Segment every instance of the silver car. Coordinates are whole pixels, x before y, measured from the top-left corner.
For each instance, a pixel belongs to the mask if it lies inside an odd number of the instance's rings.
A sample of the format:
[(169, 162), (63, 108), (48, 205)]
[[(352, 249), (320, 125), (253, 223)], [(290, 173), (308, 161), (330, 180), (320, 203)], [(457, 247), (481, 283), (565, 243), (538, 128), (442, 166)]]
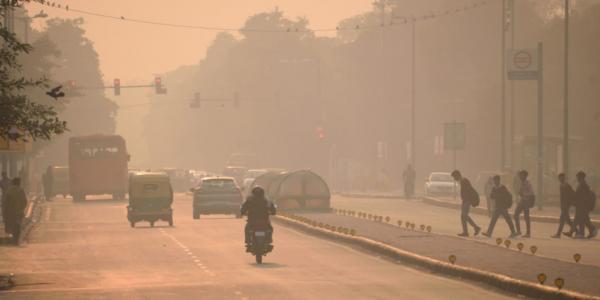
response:
[(450, 196), (455, 195), (458, 191), (458, 187), (456, 183), (453, 179), (450, 173), (440, 172), (434, 172), (430, 174), (425, 183), (425, 192), (426, 196), (432, 196), (436, 195), (439, 196)]

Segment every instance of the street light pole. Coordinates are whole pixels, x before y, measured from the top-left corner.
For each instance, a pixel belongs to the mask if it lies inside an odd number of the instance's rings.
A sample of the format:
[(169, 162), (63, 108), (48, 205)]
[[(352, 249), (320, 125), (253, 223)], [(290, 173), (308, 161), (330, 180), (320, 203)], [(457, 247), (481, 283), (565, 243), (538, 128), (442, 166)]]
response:
[(569, 167), (569, 105), (568, 101), (569, 91), (569, 34), (570, 1), (569, 0), (565, 0), (564, 7), (565, 12), (564, 29), (564, 99), (563, 108), (564, 112), (563, 139), (563, 171), (568, 177)]
[(506, 0), (503, 0), (501, 6), (502, 11), (501, 14), (501, 52), (500, 50), (501, 58), (501, 123), (501, 159), (500, 170), (504, 170), (506, 163), (506, 108), (505, 97), (506, 91), (505, 68), (505, 61), (506, 37), (505, 33), (506, 21)]
[(411, 68), (411, 128), (410, 151), (410, 158), (411, 164), (415, 169), (415, 158), (416, 154), (415, 150), (416, 122), (415, 95), (416, 91), (415, 84), (416, 79), (415, 75), (416, 53), (416, 21), (413, 16), (412, 21), (412, 49), (411, 53), (412, 57)]

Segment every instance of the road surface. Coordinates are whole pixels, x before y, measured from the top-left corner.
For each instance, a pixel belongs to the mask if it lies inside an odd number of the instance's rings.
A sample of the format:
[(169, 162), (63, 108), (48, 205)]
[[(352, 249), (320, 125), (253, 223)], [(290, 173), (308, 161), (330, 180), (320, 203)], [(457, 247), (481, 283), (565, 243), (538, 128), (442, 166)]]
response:
[(229, 216), (212, 216), (193, 221), (190, 196), (177, 195), (174, 205), (176, 226), (170, 227), (160, 222), (153, 228), (141, 223), (135, 228), (130, 228), (126, 218), (125, 203), (108, 200), (93, 200), (76, 204), (67, 199), (59, 199), (47, 204), (41, 223), (34, 228), (28, 243), (20, 247), (0, 245), (0, 273), (15, 273), (18, 285), (12, 290), (0, 293), (0, 298), (21, 299), (77, 299), (82, 298), (161, 299), (397, 299), (508, 299), (514, 296), (490, 291), (489, 287), (476, 285), (423, 272), (331, 242), (306, 235), (282, 226), (275, 226), (275, 251), (265, 258), (265, 265), (255, 265), (253, 257), (243, 251), (243, 221)]
[[(332, 200), (332, 206), (337, 208), (355, 210), (390, 217), (394, 223), (398, 220), (408, 221), (413, 223), (431, 225), (434, 233), (456, 236), (462, 229), (460, 222), (460, 211), (456, 209), (438, 207), (423, 203), (419, 200), (358, 198), (353, 198), (338, 196), (334, 196)], [(573, 261), (573, 255), (578, 252), (583, 257), (579, 263), (600, 266), (600, 256), (597, 251), (600, 247), (600, 239), (573, 239), (564, 236), (560, 239), (550, 238), (557, 230), (558, 224), (536, 222), (532, 222), (532, 238), (513, 238), (528, 245), (536, 245), (539, 249), (536, 255), (539, 255), (566, 261)], [(487, 238), (481, 235), (473, 239), (480, 241), (495, 244), (495, 237), (507, 238), (510, 232), (503, 218), (499, 218), (493, 233), (493, 238)], [(471, 214), (476, 223), (485, 231), (489, 224), (490, 218), (486, 216)], [(521, 231), (525, 233), (525, 223), (521, 216)], [(532, 215), (536, 212), (535, 208), (531, 210)], [(469, 234), (473, 234), (472, 227)], [(565, 226), (565, 232), (569, 226)]]

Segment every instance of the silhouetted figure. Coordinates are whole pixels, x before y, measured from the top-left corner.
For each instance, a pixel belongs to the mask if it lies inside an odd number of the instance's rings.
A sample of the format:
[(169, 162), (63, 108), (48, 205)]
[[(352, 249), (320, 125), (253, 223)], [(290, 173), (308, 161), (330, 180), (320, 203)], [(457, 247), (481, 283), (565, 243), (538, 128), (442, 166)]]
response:
[(470, 224), (474, 229), (474, 236), (478, 235), (481, 230), (481, 228), (470, 218), (469, 213), (470, 207), (479, 205), (479, 196), (476, 190), (472, 186), (469, 180), (465, 178), (463, 178), (461, 174), (458, 170), (454, 170), (451, 174), (454, 180), (460, 184), (461, 190), (461, 198), (462, 202), (461, 207), (461, 221), (463, 232), (458, 234), (458, 236), (467, 237), (469, 236), (468, 232), (468, 228), (467, 224)]
[(594, 238), (597, 234), (597, 229), (591, 222), (589, 214), (594, 209), (595, 203), (595, 195), (590, 188), (585, 179), (586, 174), (581, 171), (576, 174), (578, 185), (575, 194), (575, 204), (576, 210), (574, 224), (576, 228), (576, 238), (583, 238), (585, 235), (585, 227), (587, 227), (589, 232), (588, 238)]
[(492, 217), (495, 209), (495, 204), (493, 200), (491, 198), (491, 193), (494, 187), (494, 183), (493, 178), (491, 175), (486, 182), (484, 187), (484, 191), (486, 198), (487, 208), (488, 212), (488, 216)]
[(408, 164), (406, 169), (405, 169), (403, 173), (404, 189), (405, 197), (408, 198), (412, 198), (414, 194), (415, 186), (416, 172), (414, 168), (413, 168), (411, 164)]
[(568, 232), (564, 232), (564, 234), (568, 236), (572, 236), (575, 231), (575, 227), (572, 222), (570, 216), (570, 207), (573, 205), (574, 201), (575, 192), (571, 186), (567, 181), (565, 173), (561, 173), (557, 176), (560, 183), (560, 207), (561, 211), (558, 230), (556, 234), (551, 237), (554, 238), (560, 238), (565, 224), (569, 225), (570, 229)]
[(528, 173), (525, 169), (519, 172), (519, 177), (520, 181), (519, 186), (519, 199), (514, 213), (515, 225), (518, 235), (521, 235), (520, 222), (520, 216), (523, 212), (526, 226), (526, 234), (522, 236), (526, 238), (531, 237), (531, 225), (530, 218), (529, 209), (533, 207), (535, 202), (535, 195), (531, 184), (528, 179)]
[(492, 237), (491, 236), (498, 218), (501, 216), (505, 219), (511, 232), (510, 238), (517, 236), (512, 220), (509, 214), (508, 210), (512, 205), (513, 201), (512, 199), (512, 195), (506, 187), (500, 181), (500, 176), (496, 175), (492, 177), (493, 182), (493, 186), (490, 193), (490, 197), (491, 201), (495, 204), (495, 208), (487, 231), (482, 234), (488, 237)]
[(267, 229), (267, 242), (272, 243), (273, 228), (270, 222), (270, 215), (274, 215), (276, 211), (274, 204), (267, 199), (263, 187), (257, 186), (251, 190), (251, 195), (247, 197), (241, 208), (241, 215), (247, 215), (247, 223), (245, 227), (245, 237), (246, 251), (249, 252), (249, 245), (251, 237), (250, 234), (251, 230), (260, 229)]
[(22, 221), (24, 217), (25, 209), (27, 205), (27, 200), (25, 192), (21, 186), (21, 181), (19, 177), (12, 179), (12, 185), (8, 188), (6, 196), (6, 225), (9, 232), (12, 236), (15, 244), (17, 244), (20, 238)]
[(8, 177), (6, 172), (2, 172), (0, 182), (0, 190), (2, 194), (0, 200), (0, 207), (2, 215), (2, 219), (4, 224), (5, 232), (9, 233), (8, 229), (6, 225), (6, 203), (5, 199), (7, 191), (11, 184), (11, 182), (9, 178)]
[(53, 187), (54, 183), (53, 170), (52, 166), (48, 166), (47, 170), (46, 171), (42, 176), (42, 180), (44, 192), (45, 197), (46, 201), (51, 201), (53, 196)]

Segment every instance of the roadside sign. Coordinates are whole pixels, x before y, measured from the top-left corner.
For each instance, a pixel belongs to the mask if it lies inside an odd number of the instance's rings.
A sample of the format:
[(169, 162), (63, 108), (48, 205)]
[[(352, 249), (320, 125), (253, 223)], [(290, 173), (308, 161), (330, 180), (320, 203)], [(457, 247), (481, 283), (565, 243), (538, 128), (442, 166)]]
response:
[(507, 52), (508, 59), (507, 60), (507, 74), (509, 80), (538, 80), (538, 55), (536, 49), (514, 49)]
[(448, 151), (457, 150), (464, 150), (466, 145), (466, 124), (463, 122), (449, 122), (444, 124), (444, 137), (443, 144), (444, 150), (450, 150)]

